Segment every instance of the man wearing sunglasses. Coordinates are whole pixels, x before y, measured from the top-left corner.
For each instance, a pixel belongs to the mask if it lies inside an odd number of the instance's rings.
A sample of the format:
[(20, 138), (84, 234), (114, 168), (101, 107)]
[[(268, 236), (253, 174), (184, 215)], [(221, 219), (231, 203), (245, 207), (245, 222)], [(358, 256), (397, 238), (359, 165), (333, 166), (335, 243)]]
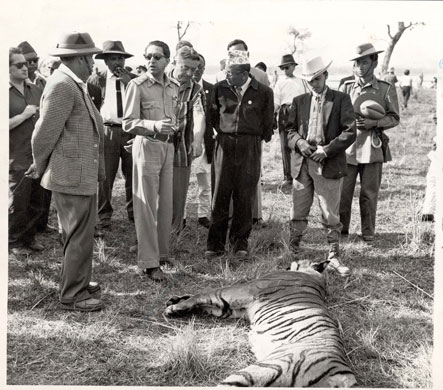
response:
[(279, 67), (284, 73), (284, 76), (279, 78), (274, 87), (274, 98), (275, 112), (278, 113), (278, 128), (279, 132), (282, 158), (284, 179), (281, 185), (283, 189), (292, 188), (293, 179), (291, 173), (291, 163), (290, 156), (291, 150), (288, 145), (287, 133), (285, 129), (289, 113), (289, 108), (294, 98), (308, 91), (304, 81), (294, 76), (294, 71), (297, 65), (292, 54), (287, 54), (282, 57)]
[(52, 192), (61, 224), (64, 244), (64, 256), (61, 275), (60, 296), (61, 309), (88, 312), (101, 310), (103, 306), (102, 300), (92, 298), (91, 294), (98, 291), (97, 285), (90, 285), (91, 278), (94, 241), (94, 232), (97, 204), (96, 200), (97, 184), (105, 178), (104, 162), (103, 123), (100, 115), (88, 93), (86, 81), (92, 72), (94, 62), (92, 55), (102, 52), (95, 45), (88, 33), (71, 32), (62, 36), (57, 45), (49, 54), (60, 58), (62, 63), (57, 71), (48, 79), (41, 101), (41, 115), (32, 137), (33, 164), (27, 172), (28, 177), (42, 177), (41, 185)]
[(133, 201), (135, 225), (137, 238), (138, 265), (146, 275), (155, 281), (164, 281), (166, 277), (159, 265), (168, 260), (172, 216), (173, 188), (174, 134), (177, 124), (176, 114), (178, 106), (179, 83), (165, 76), (165, 69), (170, 60), (170, 51), (168, 45), (161, 41), (152, 41), (147, 45), (144, 55), (147, 61), (147, 72), (129, 82), (126, 91), (123, 120), (122, 124), (123, 130), (135, 135), (132, 147), (133, 167)]
[(28, 255), (33, 251), (39, 251), (45, 249), (33, 240), (41, 217), (44, 211), (44, 190), (40, 185), (38, 180), (29, 179), (25, 177), (25, 172), (32, 163), (31, 136), (39, 116), (39, 103), (43, 91), (28, 81), (28, 74), (27, 61), (19, 48), (10, 48), (9, 53), (9, 199), (8, 242), (10, 251), (15, 255)]
[(33, 47), (26, 41), (22, 41), (18, 46), (18, 47), (22, 52), (27, 62), (28, 74), (28, 80), (38, 87), (43, 91), (46, 84), (46, 80), (43, 76), (39, 74), (38, 70), (39, 58)]
[(219, 256), (224, 253), (228, 227), (230, 199), (233, 198), (233, 213), (229, 236), (230, 246), (236, 255), (243, 258), (248, 256), (248, 240), (252, 227), (252, 213), (254, 200), (260, 175), (261, 147), (262, 140), (269, 142), (272, 136), (273, 114), (274, 106), (272, 89), (257, 81), (250, 73), (251, 68), (248, 53), (244, 51), (231, 49), (228, 53), (226, 79), (215, 84), (211, 100), (212, 104), (209, 113), (212, 125), (218, 132), (213, 160), (215, 178), (211, 224), (209, 228), (205, 257), (209, 259)]

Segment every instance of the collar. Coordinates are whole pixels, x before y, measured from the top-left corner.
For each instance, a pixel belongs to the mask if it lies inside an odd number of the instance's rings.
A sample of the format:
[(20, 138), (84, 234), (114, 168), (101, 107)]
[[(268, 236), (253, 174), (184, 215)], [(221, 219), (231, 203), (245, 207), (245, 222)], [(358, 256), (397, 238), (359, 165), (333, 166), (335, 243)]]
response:
[(116, 79), (116, 77), (108, 68), (106, 71), (106, 79)]
[(355, 86), (358, 86), (362, 88), (368, 87), (372, 87), (376, 89), (379, 89), (378, 82), (375, 76), (373, 76), (372, 80), (371, 80), (363, 85), (360, 85), (359, 81), (357, 80), (355, 84)]
[(76, 83), (82, 85), (80, 86), (85, 86), (86, 84), (70, 69), (65, 65), (62, 63), (57, 70), (58, 70), (63, 73), (72, 78)]
[[(138, 77), (134, 79), (133, 79), (135, 83), (139, 85), (146, 81), (149, 81), (152, 85), (157, 83), (162, 84), (158, 81), (147, 71)], [(163, 84), (165, 87), (174, 84), (178, 85), (178, 84), (175, 80), (170, 78), (165, 74), (163, 74)]]
[(327, 93), (329, 89), (330, 88), (326, 85), (323, 91), (321, 92), (323, 93), (318, 94), (313, 91), (311, 91), (312, 97), (316, 98), (318, 95), (322, 101), (324, 100)]
[[(33, 84), (29, 79), (25, 79), (24, 82), (24, 86), (28, 87), (29, 89), (32, 84), (33, 86)], [(9, 88), (16, 88), (13, 84), (9, 81)]]
[[(243, 84), (242, 89), (247, 84), (248, 88), (250, 86), (255, 89), (257, 90), (258, 88), (258, 81), (250, 74), (245, 84)], [(231, 89), (231, 87), (228, 83), (226, 79), (225, 79), (220, 82), (220, 86)], [(246, 90), (245, 88), (243, 91)]]

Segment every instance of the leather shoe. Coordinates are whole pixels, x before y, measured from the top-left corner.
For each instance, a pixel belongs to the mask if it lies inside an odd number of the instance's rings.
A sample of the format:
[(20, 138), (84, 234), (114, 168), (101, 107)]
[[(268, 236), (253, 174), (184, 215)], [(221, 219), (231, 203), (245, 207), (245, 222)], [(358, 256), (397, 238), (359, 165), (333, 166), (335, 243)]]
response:
[(103, 308), (103, 304), (101, 300), (93, 298), (88, 299), (71, 303), (61, 303), (59, 307), (63, 310), (74, 311), (89, 312), (98, 311), (102, 309)]
[(167, 278), (163, 271), (162, 271), (160, 267), (157, 267), (153, 268), (147, 268), (143, 270), (143, 274), (144, 274), (151, 278), (152, 280), (157, 281), (163, 281), (167, 280)]
[(202, 226), (206, 228), (209, 228), (210, 224), (210, 222), (208, 218), (206, 217), (202, 217), (198, 218), (198, 223)]
[(331, 258), (329, 263), (327, 267), (329, 269), (331, 269), (338, 273), (341, 276), (349, 276), (351, 272), (349, 268), (340, 263), (338, 259), (336, 258)]
[(371, 242), (374, 241), (375, 238), (374, 235), (362, 235), (362, 237), (363, 241), (367, 242)]
[(424, 222), (433, 222), (434, 220), (434, 215), (432, 214), (423, 214), (421, 218), (421, 221)]
[(29, 243), (28, 247), (30, 250), (35, 251), (42, 251), (46, 248), (40, 244), (36, 242), (34, 242), (30, 244)]
[(224, 253), (224, 251), (218, 251), (206, 250), (204, 254), (205, 258), (207, 259), (211, 259), (222, 256)]

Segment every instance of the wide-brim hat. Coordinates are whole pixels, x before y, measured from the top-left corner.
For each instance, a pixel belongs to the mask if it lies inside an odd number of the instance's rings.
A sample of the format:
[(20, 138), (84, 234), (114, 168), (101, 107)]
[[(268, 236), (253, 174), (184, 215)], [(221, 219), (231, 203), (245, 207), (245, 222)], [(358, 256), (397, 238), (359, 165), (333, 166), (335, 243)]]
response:
[(286, 54), (288, 55), (283, 55), (281, 60), (281, 64), (277, 66), (279, 66), (280, 67), (288, 65), (298, 65), (295, 61), (293, 56), (290, 54)]
[(123, 45), (121, 41), (114, 41), (108, 40), (103, 43), (103, 48), (102, 53), (97, 54), (95, 57), (97, 59), (103, 59), (108, 55), (116, 54), (121, 55), (127, 58), (133, 57), (133, 55), (129, 53), (126, 52)]
[(332, 63), (332, 60), (327, 63), (324, 62), (322, 58), (318, 56), (305, 61), (300, 66), (295, 69), (294, 76), (298, 77), (307, 81), (310, 81), (326, 71)]
[(97, 54), (102, 52), (102, 50), (96, 47), (89, 33), (70, 32), (72, 33), (67, 33), (61, 36), (58, 44), (57, 42), (56, 48), (51, 51), (48, 55), (59, 57), (68, 57)]
[(379, 118), (374, 118), (363, 114), (360, 109), (361, 105), (365, 102), (369, 100), (374, 101), (379, 104), (381, 105), (381, 107), (385, 108), (386, 103), (383, 98), (379, 95), (374, 93), (367, 92), (362, 94), (357, 97), (353, 104), (354, 110), (355, 113), (361, 116), (365, 117), (369, 119), (377, 119)]
[(356, 53), (357, 57), (351, 59), (350, 61), (354, 61), (361, 58), (374, 54), (382, 53), (385, 50), (376, 50), (372, 43), (363, 43), (365, 44), (358, 45), (356, 49)]
[(18, 47), (22, 52), (26, 60), (37, 57), (37, 54), (34, 49), (27, 41), (22, 41), (18, 46)]

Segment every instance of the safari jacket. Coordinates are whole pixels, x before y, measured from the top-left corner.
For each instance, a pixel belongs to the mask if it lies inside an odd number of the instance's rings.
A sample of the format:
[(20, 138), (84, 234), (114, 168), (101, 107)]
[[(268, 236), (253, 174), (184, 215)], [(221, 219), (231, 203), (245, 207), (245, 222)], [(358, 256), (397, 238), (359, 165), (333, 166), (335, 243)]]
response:
[[(385, 81), (377, 79), (374, 77), (372, 81), (361, 87), (355, 79), (346, 81), (340, 88), (340, 90), (350, 95), (353, 104), (358, 96), (365, 93), (370, 93), (375, 94), (381, 97), (384, 103), (384, 108), (387, 115), (378, 121), (377, 128), (383, 131), (394, 127), (399, 124), (399, 111), (398, 100), (396, 90), (391, 84)], [(373, 148), (371, 140), (373, 130), (361, 130), (357, 129), (357, 135), (356, 140), (346, 151), (347, 163), (353, 165), (380, 162), (384, 162), (383, 152), (382, 148)]]

